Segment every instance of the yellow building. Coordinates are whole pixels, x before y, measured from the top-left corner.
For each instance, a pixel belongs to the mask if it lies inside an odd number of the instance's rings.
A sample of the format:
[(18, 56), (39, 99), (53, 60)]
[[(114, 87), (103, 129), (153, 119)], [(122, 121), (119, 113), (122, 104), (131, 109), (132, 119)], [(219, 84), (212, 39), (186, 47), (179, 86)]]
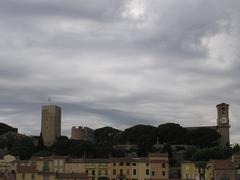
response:
[(65, 170), (65, 162), (67, 158), (65, 157), (61, 157), (54, 156), (50, 157), (33, 157), (31, 160), (27, 161), (17, 161), (15, 162), (16, 176), (16, 180), (58, 180), (62, 179), (73, 180), (84, 179), (88, 179), (88, 176), (84, 173), (73, 173), (75, 172), (70, 173), (66, 173)]
[(66, 167), (65, 172), (69, 173), (73, 172), (82, 173), (86, 173), (90, 179), (109, 179), (110, 172), (111, 166), (110, 160), (106, 159), (68, 159), (70, 160), (66, 161), (65, 166)]
[(189, 162), (185, 161), (186, 162), (182, 162), (181, 165), (181, 179), (197, 179), (199, 177), (198, 170), (196, 167), (195, 163), (190, 161)]
[(15, 161), (16, 177), (17, 180), (41, 180), (72, 179), (76, 180), (78, 179), (101, 180), (115, 180), (119, 179), (134, 180), (149, 180), (168, 179), (169, 173), (168, 154), (151, 154), (145, 158), (128, 158), (130, 157), (122, 158), (98, 159), (70, 159), (72, 158), (54, 156), (50, 157), (34, 157), (29, 161)]
[(6, 179), (11, 180), (13, 176), (10, 176), (12, 175), (8, 173), (11, 172), (13, 170), (13, 166), (12, 165), (14, 160), (15, 162), (16, 158), (13, 156), (8, 154), (6, 155), (0, 155), (0, 180)]
[(12, 164), (13, 161), (16, 160), (15, 156), (9, 155), (10, 154), (6, 155), (5, 155), (1, 157), (0, 158), (0, 172), (3, 172), (11, 170)]
[(211, 162), (206, 162), (208, 163), (202, 162), (197, 162), (187, 161), (183, 161), (181, 165), (181, 179), (187, 180), (195, 180), (200, 179), (200, 175), (202, 175), (202, 177), (205, 177), (205, 180), (212, 180), (214, 177), (214, 170), (213, 163)]
[(91, 180), (92, 179), (109, 179), (109, 177), (111, 169), (111, 164), (109, 160), (107, 159), (85, 159), (83, 165), (84, 163), (85, 169), (85, 173), (87, 173)]
[(150, 154), (149, 157), (143, 158), (128, 158), (130, 157), (122, 158), (100, 159), (69, 159), (65, 161), (65, 173), (86, 173), (90, 179), (107, 179), (114, 180), (121, 179), (132, 180), (139, 179), (137, 180), (156, 179), (168, 179), (169, 175), (169, 171), (168, 154)]

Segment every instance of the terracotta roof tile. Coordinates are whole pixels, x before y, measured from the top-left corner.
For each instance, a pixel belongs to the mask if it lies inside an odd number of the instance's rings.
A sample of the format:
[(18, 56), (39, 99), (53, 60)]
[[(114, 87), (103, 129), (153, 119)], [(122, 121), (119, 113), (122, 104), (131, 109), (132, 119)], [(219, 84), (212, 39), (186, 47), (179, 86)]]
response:
[(84, 173), (56, 173), (56, 177), (59, 178), (65, 178), (63, 179), (71, 178), (75, 178), (88, 179), (88, 175)]
[(168, 157), (168, 153), (151, 153), (147, 156), (152, 157)]
[(234, 169), (234, 163), (230, 160), (214, 160), (216, 161), (212, 161), (214, 162), (214, 166), (216, 170), (230, 169)]
[(25, 173), (30, 172), (37, 172), (36, 167), (34, 166), (17, 166), (17, 172), (23, 173), (27, 172)]
[(154, 163), (168, 163), (168, 161), (164, 160), (152, 160), (149, 162)]

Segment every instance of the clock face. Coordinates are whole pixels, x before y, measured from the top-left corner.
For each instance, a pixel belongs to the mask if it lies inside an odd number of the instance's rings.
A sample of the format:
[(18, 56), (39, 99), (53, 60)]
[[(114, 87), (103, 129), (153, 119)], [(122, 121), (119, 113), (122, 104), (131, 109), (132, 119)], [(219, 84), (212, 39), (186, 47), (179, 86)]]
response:
[(221, 122), (225, 124), (226, 122), (227, 124), (228, 120), (226, 117), (222, 117), (221, 120)]

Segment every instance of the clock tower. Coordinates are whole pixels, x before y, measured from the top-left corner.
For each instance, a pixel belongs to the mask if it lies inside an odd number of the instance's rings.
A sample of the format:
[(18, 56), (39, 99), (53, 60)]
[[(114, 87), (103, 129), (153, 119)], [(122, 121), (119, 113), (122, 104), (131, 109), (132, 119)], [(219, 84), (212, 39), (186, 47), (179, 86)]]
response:
[(221, 103), (216, 106), (217, 108), (217, 131), (221, 136), (220, 141), (220, 145), (225, 146), (230, 144), (229, 131), (230, 127), (229, 122), (229, 105), (225, 103)]

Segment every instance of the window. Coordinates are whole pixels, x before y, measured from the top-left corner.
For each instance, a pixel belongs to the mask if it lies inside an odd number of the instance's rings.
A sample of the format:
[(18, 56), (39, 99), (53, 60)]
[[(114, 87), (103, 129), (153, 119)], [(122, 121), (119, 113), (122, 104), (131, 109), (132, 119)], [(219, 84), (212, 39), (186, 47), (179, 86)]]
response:
[(113, 165), (116, 166), (116, 162), (114, 162)]
[(223, 174), (220, 178), (222, 180), (229, 180), (230, 179), (227, 175)]
[(226, 114), (225, 108), (222, 108), (222, 114), (226, 115), (224, 114)]
[(48, 175), (44, 175), (44, 180), (49, 180), (49, 179)]
[(88, 170), (84, 171), (87, 173), (85, 174), (88, 174)]
[(123, 173), (123, 170), (121, 168), (120, 170), (120, 174), (122, 177)]
[(164, 172), (163, 170), (162, 175), (165, 176), (165, 171)]
[(101, 175), (101, 170), (99, 170), (98, 173), (98, 175)]
[(59, 160), (60, 165), (63, 166), (63, 160)]
[(136, 166), (136, 163), (132, 163), (132, 166)]
[(22, 179), (25, 179), (25, 173), (22, 173)]
[(162, 168), (165, 168), (165, 163), (163, 163), (162, 166)]
[(36, 162), (35, 161), (31, 161), (31, 166), (36, 166)]
[(49, 170), (49, 165), (48, 161), (44, 161), (43, 167), (43, 171), (46, 172), (50, 171)]
[(146, 163), (146, 166), (149, 166), (149, 163)]
[(129, 166), (130, 166), (130, 162), (127, 162), (126, 165)]
[(136, 169), (133, 169), (133, 175), (136, 175)]
[(119, 164), (120, 166), (124, 166), (122, 165), (125, 163), (121, 162)]
[(58, 166), (58, 161), (56, 160), (54, 160), (54, 166)]
[(92, 170), (92, 175), (95, 175), (95, 170)]
[(33, 172), (32, 174), (32, 180), (36, 179), (35, 178), (35, 174)]
[(129, 175), (129, 169), (127, 169), (127, 175)]
[(152, 172), (152, 176), (155, 176), (155, 172), (153, 170)]
[(149, 169), (146, 169), (146, 175), (149, 175)]
[(116, 175), (116, 169), (113, 169), (113, 175)]

